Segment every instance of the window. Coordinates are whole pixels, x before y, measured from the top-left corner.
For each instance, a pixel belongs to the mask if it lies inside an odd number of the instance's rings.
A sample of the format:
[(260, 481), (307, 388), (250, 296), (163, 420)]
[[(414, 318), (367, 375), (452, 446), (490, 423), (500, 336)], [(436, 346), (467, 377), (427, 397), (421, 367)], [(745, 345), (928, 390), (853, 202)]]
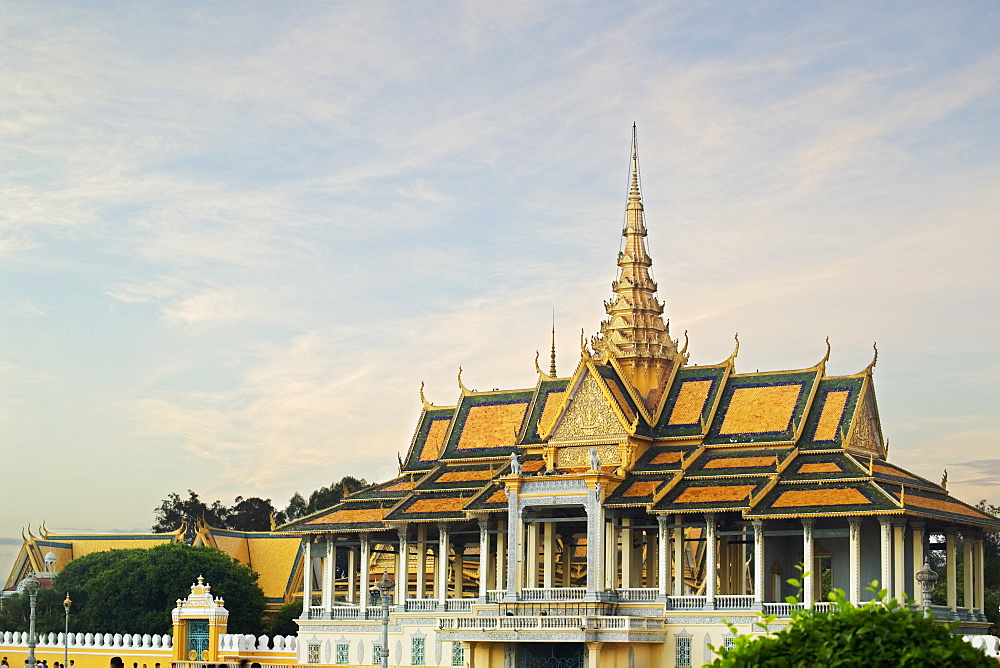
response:
[(675, 662), (678, 667), (691, 667), (691, 637), (676, 637), (675, 654)]
[(345, 643), (338, 643), (336, 646), (336, 664), (349, 664), (349, 644)]
[(423, 637), (413, 637), (411, 640), (411, 664), (415, 666), (421, 666), (425, 664), (424, 652), (425, 648), (424, 639)]
[(464, 648), (460, 642), (452, 642), (452, 666), (464, 666)]
[(320, 661), (320, 643), (309, 643), (307, 647), (307, 663), (312, 664), (318, 664)]
[(731, 650), (734, 648), (735, 640), (735, 636), (727, 636), (722, 640), (724, 640), (723, 645), (726, 650)]
[(372, 665), (381, 665), (382, 657), (382, 646), (379, 644), (373, 644), (372, 649)]

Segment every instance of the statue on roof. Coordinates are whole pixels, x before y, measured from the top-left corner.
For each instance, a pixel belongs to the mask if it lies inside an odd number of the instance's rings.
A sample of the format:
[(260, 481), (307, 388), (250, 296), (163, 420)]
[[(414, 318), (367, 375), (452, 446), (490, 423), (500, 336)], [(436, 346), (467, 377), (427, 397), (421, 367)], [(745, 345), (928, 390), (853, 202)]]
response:
[(599, 460), (597, 449), (596, 447), (590, 447), (590, 470), (595, 471), (600, 471), (601, 467), (600, 458)]
[(521, 474), (521, 464), (518, 458), (516, 451), (512, 451), (510, 455), (510, 463), (511, 473), (517, 475)]

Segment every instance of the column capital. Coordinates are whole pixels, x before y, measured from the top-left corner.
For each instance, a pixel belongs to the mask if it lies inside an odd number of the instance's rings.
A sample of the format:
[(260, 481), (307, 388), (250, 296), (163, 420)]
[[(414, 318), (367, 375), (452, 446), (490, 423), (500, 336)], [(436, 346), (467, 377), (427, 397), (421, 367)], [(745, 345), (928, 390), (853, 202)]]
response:
[(856, 517), (849, 517), (848, 520), (849, 526), (854, 527), (859, 527), (863, 521), (862, 518)]
[(762, 528), (764, 520), (762, 519), (753, 519), (751, 522), (753, 527), (755, 531), (759, 531)]
[(817, 518), (813, 518), (799, 518), (804, 528), (812, 529), (814, 526)]
[(909, 523), (911, 528), (915, 531), (923, 531), (927, 523), (920, 521), (914, 521), (910, 520)]
[(656, 516), (658, 525), (662, 528), (668, 527), (669, 523), (669, 516), (664, 514), (660, 514)]
[(714, 523), (715, 522), (716, 514), (715, 512), (705, 512), (704, 515), (705, 521)]
[(488, 527), (489, 518), (485, 515), (478, 518), (478, 524), (481, 530), (487, 529)]

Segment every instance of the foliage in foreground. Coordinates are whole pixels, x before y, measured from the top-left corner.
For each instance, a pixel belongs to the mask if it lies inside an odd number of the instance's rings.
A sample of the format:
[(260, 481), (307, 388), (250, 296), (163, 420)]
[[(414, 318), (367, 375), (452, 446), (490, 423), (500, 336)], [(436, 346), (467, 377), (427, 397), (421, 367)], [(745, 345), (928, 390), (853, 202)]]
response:
[[(887, 600), (885, 590), (877, 591), (877, 583), (873, 583), (872, 591), (880, 598), (856, 607), (847, 600), (842, 590), (833, 590), (828, 599), (837, 604), (828, 610), (793, 610), (790, 624), (778, 632), (758, 637), (737, 636), (732, 649), (714, 648), (721, 656), (709, 665), (719, 668), (738, 668), (754, 666), (819, 667), (846, 666), (865, 666), (869, 668), (921, 667), (930, 666), (996, 667), (996, 661), (951, 632), (956, 624), (938, 625), (932, 616), (900, 604), (895, 599)], [(761, 625), (764, 629), (774, 621), (774, 616), (766, 616)], [(794, 597), (789, 597), (790, 604), (796, 602)], [(790, 580), (793, 585), (798, 586), (798, 581)]]
[[(265, 603), (264, 595), (257, 583), (257, 574), (217, 549), (176, 544), (165, 544), (149, 549), (126, 549), (91, 553), (68, 563), (55, 582), (53, 589), (39, 592), (39, 609), (52, 610), (35, 618), (38, 632), (62, 631), (64, 622), (62, 601), (68, 591), (73, 602), (70, 617), (70, 631), (93, 632), (160, 634), (169, 632), (172, 626), (171, 613), (178, 599), (189, 595), (191, 586), (200, 574), (212, 587), (212, 595), (223, 598), (230, 613), (228, 625), (230, 632), (260, 634)], [(4, 600), (0, 629), (26, 631), (28, 624), (28, 606), (26, 594)]]

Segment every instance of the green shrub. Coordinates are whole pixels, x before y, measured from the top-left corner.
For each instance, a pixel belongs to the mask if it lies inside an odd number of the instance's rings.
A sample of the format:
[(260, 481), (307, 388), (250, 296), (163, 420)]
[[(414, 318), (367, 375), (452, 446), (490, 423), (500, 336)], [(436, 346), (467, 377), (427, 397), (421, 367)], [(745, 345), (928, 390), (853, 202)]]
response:
[[(894, 599), (887, 600), (885, 590), (877, 591), (877, 582), (871, 587), (879, 599), (857, 606), (851, 604), (840, 589), (832, 591), (828, 599), (836, 604), (828, 610), (793, 610), (790, 624), (778, 632), (757, 637), (737, 636), (731, 649), (713, 648), (720, 656), (710, 666), (733, 668), (755, 666), (811, 667), (862, 666), (869, 668), (951, 666), (996, 668), (997, 662), (951, 632), (957, 623), (940, 625), (929, 615), (901, 604)], [(763, 629), (775, 620), (773, 615), (762, 622)], [(789, 580), (795, 586), (800, 586), (797, 580)]]

